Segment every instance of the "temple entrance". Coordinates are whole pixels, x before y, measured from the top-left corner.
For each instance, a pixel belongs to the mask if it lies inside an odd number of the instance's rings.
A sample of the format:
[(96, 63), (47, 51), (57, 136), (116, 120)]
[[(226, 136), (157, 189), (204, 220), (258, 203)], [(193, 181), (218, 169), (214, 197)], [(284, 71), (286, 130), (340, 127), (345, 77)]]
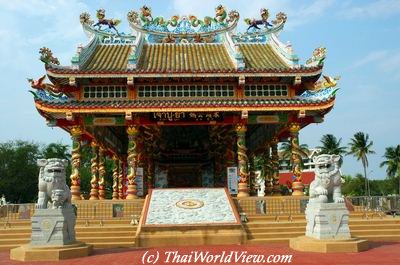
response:
[(161, 131), (161, 139), (160, 150), (158, 158), (155, 162), (157, 166), (155, 180), (155, 187), (162, 188), (205, 187), (214, 187), (214, 158), (210, 148), (209, 126), (164, 126)]

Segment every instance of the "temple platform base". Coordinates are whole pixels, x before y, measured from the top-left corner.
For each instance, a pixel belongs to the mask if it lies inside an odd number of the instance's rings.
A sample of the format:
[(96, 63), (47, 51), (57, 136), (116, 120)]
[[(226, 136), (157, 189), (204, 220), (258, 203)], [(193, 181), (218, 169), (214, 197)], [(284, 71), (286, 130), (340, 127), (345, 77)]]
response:
[(152, 189), (146, 199), (144, 210), (144, 214), (141, 219), (138, 231), (138, 246), (143, 247), (175, 246), (196, 245), (209, 245), (244, 244), (246, 240), (246, 234), (242, 227), (239, 215), (233, 202), (227, 190), (223, 188), (182, 188), (178, 189)]
[(77, 242), (69, 245), (60, 246), (44, 247), (33, 247), (30, 245), (23, 245), (19, 247), (10, 250), (10, 259), (20, 261), (57, 261), (67, 259), (89, 256), (92, 252), (93, 246), (81, 242)]
[(354, 253), (364, 251), (369, 248), (368, 240), (354, 238), (339, 240), (321, 240), (312, 238), (305, 236), (299, 236), (301, 237), (294, 238), (290, 240), (290, 248), (300, 251), (312, 252), (327, 253)]
[(139, 247), (149, 247), (172, 246), (184, 246), (191, 245), (189, 246), (204, 245), (240, 245), (246, 243), (246, 235), (240, 225), (224, 225), (211, 224), (207, 225), (174, 226), (156, 227), (142, 227), (141, 232), (138, 239)]

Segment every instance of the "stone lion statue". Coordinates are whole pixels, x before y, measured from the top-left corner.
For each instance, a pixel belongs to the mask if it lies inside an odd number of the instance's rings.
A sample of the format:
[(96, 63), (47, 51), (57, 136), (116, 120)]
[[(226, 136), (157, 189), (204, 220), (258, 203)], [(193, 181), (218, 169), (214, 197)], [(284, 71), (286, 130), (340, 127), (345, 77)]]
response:
[(341, 178), (339, 162), (341, 157), (338, 155), (332, 155), (322, 154), (324, 155), (315, 156), (313, 160), (315, 164), (315, 180), (311, 182), (310, 187), (310, 202), (319, 202), (326, 203), (329, 201), (333, 201), (336, 203), (343, 203), (344, 199), (341, 193)]
[(53, 209), (59, 208), (63, 208), (72, 207), (71, 202), (71, 194), (70, 190), (66, 184), (66, 177), (65, 168), (68, 164), (68, 161), (64, 159), (50, 158), (52, 159), (38, 159), (37, 164), (40, 168), (39, 178), (38, 185), (39, 192), (38, 193), (38, 201), (36, 207), (40, 209), (46, 209), (49, 201), (51, 201)]

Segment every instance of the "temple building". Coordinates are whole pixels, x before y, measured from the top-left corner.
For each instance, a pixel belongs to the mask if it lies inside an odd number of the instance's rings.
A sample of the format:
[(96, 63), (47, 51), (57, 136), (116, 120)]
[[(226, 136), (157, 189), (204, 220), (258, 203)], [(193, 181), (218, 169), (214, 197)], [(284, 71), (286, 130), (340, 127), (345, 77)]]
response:
[[(113, 199), (134, 199), (145, 194), (150, 188), (203, 187), (226, 187), (228, 183), (228, 168), (237, 168), (238, 184), (238, 197), (248, 197), (253, 158), (261, 155), (268, 167), (266, 190), (272, 195), (280, 195), (278, 143), (290, 141), (292, 149), (290, 169), (293, 175), (293, 195), (303, 195), (301, 152), (299, 145), (299, 133), (306, 125), (322, 122), (324, 117), (334, 106), (337, 79), (322, 75), (326, 50), (322, 47), (315, 49), (310, 59), (301, 64), (290, 43), (282, 43), (279, 36), (287, 20), (285, 13), (279, 13), (270, 21), (268, 9), (261, 9), (261, 19), (245, 19), (249, 29), (238, 34), (239, 13), (235, 11), (228, 12), (223, 6), (216, 7), (214, 15), (200, 18), (193, 15), (183, 16), (173, 16), (169, 19), (153, 16), (149, 7), (144, 6), (138, 12), (130, 11), (126, 16), (133, 33), (128, 34), (118, 31), (119, 20), (107, 19), (103, 8), (97, 11), (97, 22), (92, 20), (88, 13), (81, 13), (80, 21), (88, 38), (87, 45), (79, 45), (70, 65), (62, 66), (49, 48), (43, 47), (40, 52), (50, 84), (44, 82), (45, 76), (37, 80), (31, 80), (36, 108), (50, 126), (62, 128), (72, 136), (72, 165), (71, 186), (74, 201), (81, 198), (80, 180), (81, 152), (82, 143), (90, 144), (93, 152), (91, 170), (92, 174), (90, 199), (105, 199), (105, 178), (113, 178)], [(106, 176), (104, 162), (106, 155), (114, 160), (113, 176)], [(126, 195), (123, 188), (125, 178), (128, 184)]]

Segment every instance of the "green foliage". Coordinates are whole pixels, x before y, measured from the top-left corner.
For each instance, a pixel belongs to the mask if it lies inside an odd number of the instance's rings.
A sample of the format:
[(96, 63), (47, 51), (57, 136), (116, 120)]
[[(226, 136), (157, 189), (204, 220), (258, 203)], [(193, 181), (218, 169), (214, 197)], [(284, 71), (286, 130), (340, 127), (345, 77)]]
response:
[[(346, 196), (365, 196), (365, 191), (364, 178), (362, 174), (358, 174), (354, 177), (347, 175), (343, 175), (344, 182), (342, 186), (342, 193)], [(369, 180), (370, 192), (371, 196), (388, 195), (395, 194), (396, 190), (396, 184), (394, 179), (386, 179), (382, 180)]]
[(349, 146), (350, 151), (348, 152), (349, 156), (350, 154), (354, 156), (359, 161), (361, 160), (364, 171), (365, 185), (365, 191), (366, 191), (365, 195), (368, 195), (367, 175), (368, 159), (367, 155), (376, 153), (372, 149), (373, 141), (369, 141), (369, 135), (362, 132), (357, 132), (350, 141)]
[(340, 162), (341, 165), (343, 161), (343, 155), (347, 153), (346, 148), (347, 147), (341, 146), (341, 143), (342, 139), (337, 140), (337, 139), (334, 135), (330, 134), (325, 134), (327, 135), (323, 135), (320, 141), (321, 141), (322, 146), (318, 146), (317, 148), (321, 149), (320, 154), (329, 154), (334, 155), (332, 154), (338, 155), (341, 157)]
[(35, 200), (37, 196), (38, 170), (37, 163), (36, 161), (41, 155), (40, 149), (38, 144), (32, 142), (18, 141), (12, 141), (14, 142), (0, 143), (0, 194), (5, 194), (7, 201), (17, 203), (31, 202)]
[(387, 160), (385, 160), (380, 164), (380, 168), (386, 166), (386, 172), (388, 177), (392, 179), (398, 179), (399, 186), (399, 190), (398, 191), (400, 195), (400, 145), (395, 146), (397, 147), (387, 147), (384, 155), (383, 157)]
[[(292, 162), (291, 156), (292, 152), (292, 147), (290, 142), (283, 142), (280, 147), (281, 157), (281, 159), (288, 160), (291, 166)], [(310, 152), (310, 151), (307, 144), (302, 144), (300, 145), (299, 146), (299, 150), (298, 150), (303, 159), (307, 157)], [(303, 166), (302, 164), (301, 166)]]

